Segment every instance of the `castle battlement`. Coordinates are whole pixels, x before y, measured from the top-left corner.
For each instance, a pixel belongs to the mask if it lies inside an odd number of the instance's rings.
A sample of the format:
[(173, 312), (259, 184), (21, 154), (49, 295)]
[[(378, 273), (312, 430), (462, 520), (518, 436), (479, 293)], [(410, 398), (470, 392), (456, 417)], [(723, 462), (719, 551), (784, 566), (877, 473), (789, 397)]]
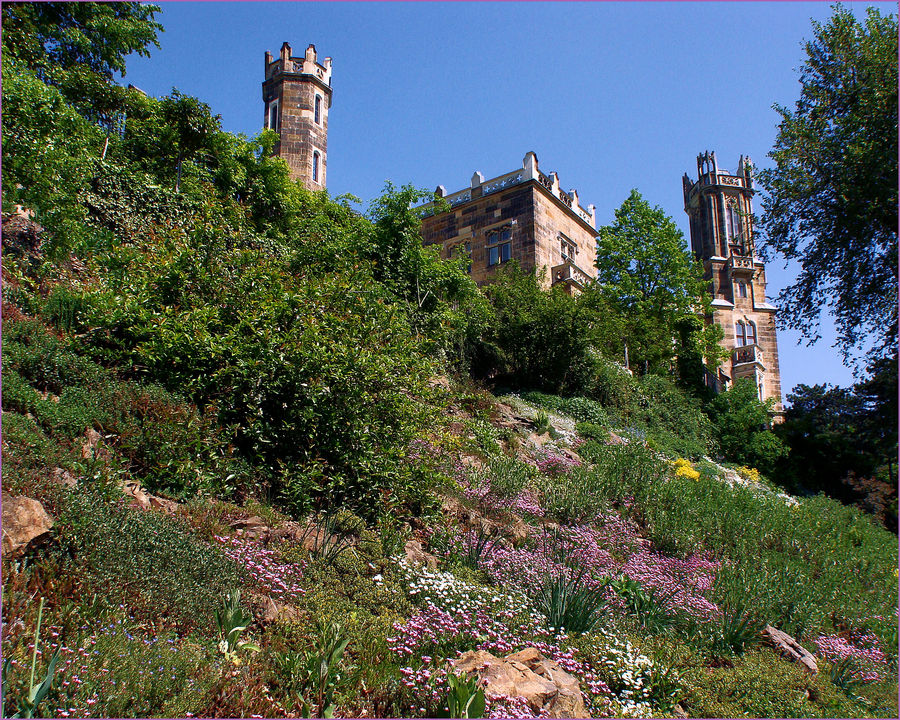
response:
[(586, 209), (580, 205), (577, 190), (563, 191), (557, 173), (544, 174), (540, 171), (536, 154), (528, 151), (520, 168), (489, 179), (480, 172), (474, 172), (468, 187), (448, 194), (444, 186), (438, 186), (435, 193), (449, 205), (449, 210), (440, 210), (437, 202), (423, 205), (424, 214), (422, 230), (424, 243), (440, 245), (445, 258), (463, 254), (470, 258), (470, 274), (477, 283), (489, 282), (498, 268), (510, 261), (516, 261), (523, 269), (541, 271), (547, 285), (562, 285), (569, 293), (577, 293), (595, 278), (596, 230), (595, 208), (592, 204)]
[[(538, 160), (534, 151), (528, 151), (523, 160), (522, 167), (487, 180), (481, 172), (477, 171), (473, 174), (469, 187), (449, 194), (443, 185), (437, 186), (436, 194), (446, 200), (452, 208), (462, 203), (468, 202), (475, 198), (491, 194), (519, 184), (535, 181), (567, 210), (583, 222), (596, 230), (596, 219), (595, 206), (590, 204), (586, 210), (580, 205), (577, 189), (571, 189), (567, 192), (561, 188), (556, 171), (546, 175), (539, 170)], [(429, 208), (434, 206), (430, 203), (422, 207)]]
[(277, 74), (285, 74), (301, 76), (306, 76), (319, 82), (324, 90), (328, 95), (330, 108), (331, 93), (332, 58), (326, 57), (321, 65), (317, 61), (317, 52), (314, 44), (309, 44), (303, 57), (293, 57), (291, 46), (286, 41), (282, 46), (279, 58), (275, 60), (271, 52), (265, 51), (265, 77), (267, 81), (273, 78)]

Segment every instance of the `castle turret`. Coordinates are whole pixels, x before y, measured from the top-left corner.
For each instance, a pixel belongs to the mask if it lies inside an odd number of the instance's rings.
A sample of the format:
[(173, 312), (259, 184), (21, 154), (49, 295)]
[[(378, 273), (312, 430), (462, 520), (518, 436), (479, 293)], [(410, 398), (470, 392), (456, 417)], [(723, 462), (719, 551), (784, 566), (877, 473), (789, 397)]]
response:
[(717, 385), (721, 388), (742, 377), (749, 377), (755, 382), (762, 400), (774, 399), (776, 415), (781, 413), (782, 407), (777, 341), (774, 317), (776, 308), (767, 302), (765, 266), (756, 253), (751, 200), (754, 193), (751, 160), (741, 156), (736, 175), (719, 168), (715, 153), (705, 152), (697, 157), (698, 180), (693, 182), (686, 173), (683, 178), (685, 210), (689, 217), (692, 251), (703, 265), (713, 298), (711, 321), (722, 327), (725, 336), (722, 344), (732, 353), (720, 369)]
[(280, 137), (274, 148), (274, 154), (285, 159), (291, 169), (291, 178), (300, 180), (309, 190), (320, 190), (326, 187), (328, 114), (332, 101), (331, 75), (332, 71), (332, 58), (325, 58), (322, 65), (317, 62), (317, 53), (314, 45), (309, 45), (303, 57), (293, 57), (290, 44), (284, 42), (277, 60), (269, 51), (265, 52), (265, 80), (262, 85), (262, 93), (265, 106), (264, 127), (277, 131)]

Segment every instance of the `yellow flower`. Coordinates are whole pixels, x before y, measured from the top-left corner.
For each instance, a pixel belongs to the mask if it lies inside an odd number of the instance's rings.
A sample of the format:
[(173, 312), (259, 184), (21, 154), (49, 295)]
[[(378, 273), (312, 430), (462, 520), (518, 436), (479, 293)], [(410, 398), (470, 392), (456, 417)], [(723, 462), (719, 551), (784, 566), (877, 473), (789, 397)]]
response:
[(674, 462), (675, 470), (675, 477), (683, 477), (697, 481), (700, 477), (700, 473), (694, 469), (689, 461), (683, 458), (679, 458)]

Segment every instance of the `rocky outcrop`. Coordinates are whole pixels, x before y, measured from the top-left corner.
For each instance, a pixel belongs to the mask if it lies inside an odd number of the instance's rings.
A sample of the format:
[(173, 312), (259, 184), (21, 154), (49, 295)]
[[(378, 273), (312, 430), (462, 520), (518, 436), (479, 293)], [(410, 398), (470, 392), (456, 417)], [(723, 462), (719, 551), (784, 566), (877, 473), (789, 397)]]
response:
[(518, 516), (510, 512), (505, 513), (504, 521), (497, 521), (490, 518), (475, 508), (469, 507), (459, 500), (448, 496), (442, 500), (442, 509), (445, 514), (455, 519), (465, 528), (485, 536), (495, 537), (501, 540), (509, 542), (513, 545), (520, 545), (529, 535), (529, 529), (527, 524)]
[(252, 601), (260, 610), (261, 620), (262, 624), (279, 623), (287, 623), (300, 621), (301, 613), (295, 606), (280, 602), (270, 597), (262, 595), (254, 595), (250, 597)]
[(815, 657), (793, 638), (787, 634), (767, 624), (763, 632), (766, 641), (783, 657), (799, 664), (809, 673), (815, 675), (818, 671), (817, 663)]
[(32, 256), (40, 257), (40, 251), (44, 236), (44, 228), (31, 219), (30, 211), (22, 210), (20, 206), (16, 206), (16, 212), (3, 217), (2, 224), (2, 251), (4, 255), (9, 255), (13, 257)]
[(424, 551), (421, 542), (415, 539), (407, 540), (404, 546), (405, 557), (408, 562), (413, 565), (425, 565), (429, 571), (436, 571), (438, 566), (438, 561), (437, 557)]
[(272, 534), (272, 530), (261, 516), (252, 516), (247, 518), (239, 518), (229, 523), (229, 527), (234, 530), (240, 535), (264, 541), (268, 541)]
[(177, 513), (180, 507), (179, 503), (147, 493), (137, 482), (128, 482), (123, 485), (123, 492), (130, 500), (130, 507), (137, 509), (146, 510), (155, 509), (160, 510), (167, 514), (172, 514)]
[(590, 717), (586, 709), (578, 681), (555, 662), (543, 656), (535, 648), (528, 648), (500, 659), (485, 651), (468, 651), (450, 663), (455, 672), (471, 675), (477, 675), (486, 695), (500, 695), (523, 698), (534, 712), (550, 718), (583, 718)]
[(5, 557), (17, 557), (44, 542), (50, 535), (53, 525), (53, 519), (48, 515), (39, 501), (23, 496), (12, 496), (2, 493), (2, 552)]

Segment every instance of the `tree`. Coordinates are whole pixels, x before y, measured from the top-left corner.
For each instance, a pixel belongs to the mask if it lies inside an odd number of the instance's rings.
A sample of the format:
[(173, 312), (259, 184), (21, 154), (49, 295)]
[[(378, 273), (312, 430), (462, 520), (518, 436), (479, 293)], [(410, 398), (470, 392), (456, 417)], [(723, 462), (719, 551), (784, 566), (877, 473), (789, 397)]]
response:
[(842, 483), (850, 476), (875, 476), (881, 469), (890, 483), (895, 483), (895, 461), (897, 445), (897, 361), (892, 359), (875, 363), (869, 369), (869, 377), (850, 388), (798, 385), (788, 397), (789, 407), (784, 414), (784, 423), (775, 430), (791, 447), (789, 467), (800, 485), (846, 500), (852, 495)]
[(113, 82), (115, 73), (125, 74), (125, 59), (132, 53), (148, 57), (150, 45), (158, 48), (157, 34), (163, 27), (153, 19), (160, 7), (131, 2), (97, 3), (64, 2), (50, 3), (25, 2), (21, 3), (4, 3), (2, 10), (3, 36), (3, 55), (14, 59), (16, 63), (36, 73), (41, 80), (59, 88), (70, 104), (89, 120), (110, 123), (124, 102), (124, 89)]
[(514, 262), (498, 271), (494, 281), (483, 288), (493, 310), (493, 325), (482, 337), (476, 370), (520, 387), (538, 388), (551, 392), (583, 392), (593, 374), (595, 362), (592, 348), (595, 331), (596, 308), (585, 302), (585, 295), (573, 299), (560, 288), (544, 289), (541, 277), (533, 271), (525, 272)]
[(870, 357), (888, 354), (897, 342), (898, 106), (897, 19), (869, 7), (864, 24), (857, 21), (850, 11), (838, 6), (828, 24), (814, 23), (815, 38), (806, 43), (807, 60), (801, 70), (801, 95), (793, 110), (776, 104), (781, 120), (771, 157), (776, 166), (758, 173), (765, 191), (761, 226), (765, 233), (765, 249), (801, 263), (801, 271), (796, 281), (779, 294), (780, 317), (788, 327), (801, 330), (813, 342), (819, 339), (819, 321), (822, 308), (829, 308), (836, 320), (839, 346), (847, 359), (863, 346), (873, 344)]
[(755, 383), (748, 378), (740, 378), (727, 391), (716, 396), (710, 403), (708, 413), (718, 434), (719, 445), (723, 456), (728, 460), (757, 468), (767, 474), (774, 474), (777, 462), (787, 454), (787, 449), (782, 440), (768, 429), (773, 400), (760, 401)]
[[(599, 228), (598, 248), (596, 264), (598, 271), (597, 281), (601, 294), (613, 309), (624, 316), (630, 364), (641, 369), (669, 369), (678, 353), (676, 338), (682, 338), (685, 318), (707, 314), (710, 300), (700, 267), (688, 253), (683, 237), (673, 221), (658, 207), (651, 207), (635, 189), (615, 213), (615, 224)], [(717, 366), (721, 354), (717, 343), (722, 333), (717, 326), (709, 325), (699, 329), (704, 356), (711, 367)], [(698, 341), (695, 336), (688, 344), (695, 348)]]

